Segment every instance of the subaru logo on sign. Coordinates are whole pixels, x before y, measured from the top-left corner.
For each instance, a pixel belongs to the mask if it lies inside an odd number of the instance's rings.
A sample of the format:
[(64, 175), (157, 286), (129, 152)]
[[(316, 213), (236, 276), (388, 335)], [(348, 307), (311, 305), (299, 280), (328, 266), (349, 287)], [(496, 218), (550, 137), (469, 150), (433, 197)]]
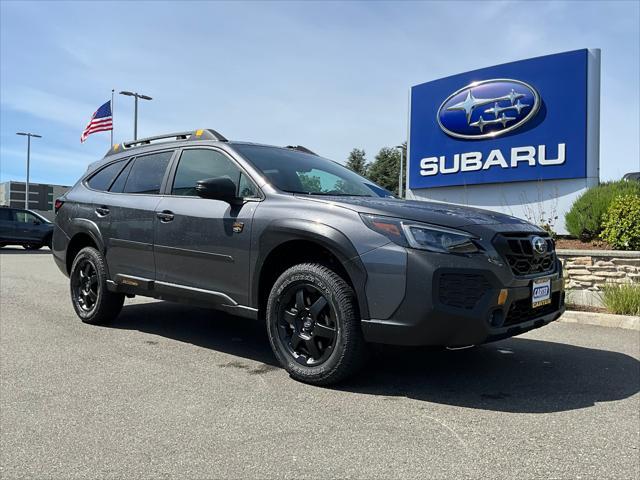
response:
[(457, 138), (474, 139), (493, 138), (519, 128), (534, 117), (540, 107), (540, 98), (536, 90), (530, 85), (521, 81), (509, 79), (493, 79), (473, 83), (451, 94), (441, 105), (437, 114), (437, 118), (440, 128), (449, 135)]
[(547, 244), (546, 240), (538, 236), (534, 236), (531, 241), (534, 252), (540, 255), (546, 253), (547, 249)]

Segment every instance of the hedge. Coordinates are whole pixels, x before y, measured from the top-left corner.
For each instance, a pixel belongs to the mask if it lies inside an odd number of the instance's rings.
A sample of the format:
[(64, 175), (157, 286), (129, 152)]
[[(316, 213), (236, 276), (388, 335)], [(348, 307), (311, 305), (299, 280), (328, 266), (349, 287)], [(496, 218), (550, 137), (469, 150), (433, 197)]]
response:
[(577, 199), (565, 216), (565, 224), (568, 231), (571, 235), (584, 241), (589, 241), (598, 237), (601, 233), (603, 229), (603, 219), (611, 204), (614, 199), (622, 195), (631, 195), (640, 196), (640, 182), (621, 180), (613, 182), (606, 182), (599, 185), (588, 190)]

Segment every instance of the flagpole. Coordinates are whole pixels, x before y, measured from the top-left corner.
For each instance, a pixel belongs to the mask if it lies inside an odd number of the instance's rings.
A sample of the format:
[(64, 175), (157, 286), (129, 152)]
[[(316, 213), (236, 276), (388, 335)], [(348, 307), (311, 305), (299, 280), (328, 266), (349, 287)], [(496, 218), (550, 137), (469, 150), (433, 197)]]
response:
[(111, 135), (111, 148), (113, 148), (113, 124), (114, 104), (114, 89), (112, 89), (111, 107), (112, 119), (112, 125), (110, 133)]

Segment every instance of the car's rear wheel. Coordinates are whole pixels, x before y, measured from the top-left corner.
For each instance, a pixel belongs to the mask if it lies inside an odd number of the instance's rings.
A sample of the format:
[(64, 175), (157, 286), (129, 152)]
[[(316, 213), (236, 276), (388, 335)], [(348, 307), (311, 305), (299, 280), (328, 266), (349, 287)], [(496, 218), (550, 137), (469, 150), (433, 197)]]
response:
[(294, 379), (311, 384), (326, 385), (338, 382), (355, 373), (363, 365), (366, 355), (366, 345), (362, 335), (357, 306), (352, 289), (342, 278), (330, 269), (320, 264), (300, 264), (286, 270), (276, 281), (269, 296), (266, 313), (268, 334), (273, 351), (278, 360)]
[(44, 246), (41, 244), (29, 243), (23, 245), (23, 248), (27, 250), (38, 250), (42, 248)]
[(70, 277), (70, 290), (72, 302), (75, 312), (83, 322), (93, 324), (104, 324), (114, 319), (119, 314), (124, 302), (124, 294), (110, 292), (107, 288), (107, 275), (104, 258), (100, 252), (92, 247), (86, 247), (79, 251), (73, 262)]

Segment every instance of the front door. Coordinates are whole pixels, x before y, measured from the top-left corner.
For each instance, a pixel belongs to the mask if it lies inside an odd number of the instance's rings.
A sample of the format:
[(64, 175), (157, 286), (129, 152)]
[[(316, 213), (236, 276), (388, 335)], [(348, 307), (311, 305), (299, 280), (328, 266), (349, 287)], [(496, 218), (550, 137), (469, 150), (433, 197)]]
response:
[[(165, 283), (173, 287), (185, 286), (204, 291), (204, 295), (224, 294), (241, 305), (248, 304), (248, 284), (252, 219), (259, 200), (259, 192), (243, 171), (224, 152), (211, 148), (189, 148), (182, 151), (169, 195), (163, 196), (157, 207), (155, 250), (156, 272), (156, 283)], [(223, 201), (201, 198), (196, 195), (195, 186), (198, 180), (227, 176), (236, 184), (238, 195), (247, 199), (242, 205), (233, 206)]]
[(49, 229), (49, 227), (39, 218), (30, 212), (22, 210), (16, 210), (15, 215), (17, 221), (15, 225), (17, 230), (16, 234), (16, 238), (21, 241), (30, 241), (36, 243), (41, 242)]

